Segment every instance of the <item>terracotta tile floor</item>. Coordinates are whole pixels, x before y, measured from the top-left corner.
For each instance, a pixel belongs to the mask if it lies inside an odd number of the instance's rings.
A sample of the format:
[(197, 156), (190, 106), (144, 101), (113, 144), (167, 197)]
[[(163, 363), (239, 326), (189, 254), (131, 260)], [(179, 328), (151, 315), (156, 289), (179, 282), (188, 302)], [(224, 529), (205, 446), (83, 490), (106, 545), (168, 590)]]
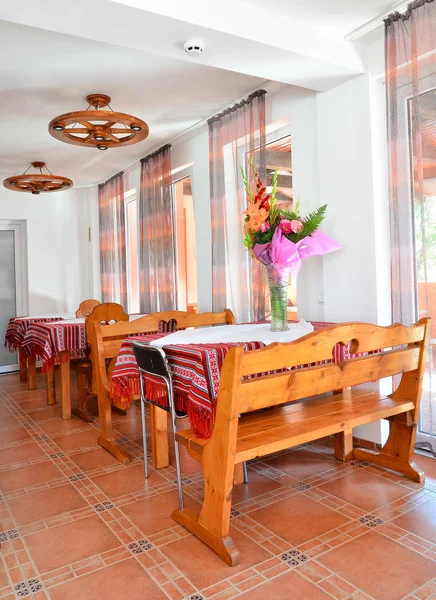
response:
[[(157, 471), (151, 466), (150, 480), (144, 480), (139, 407), (133, 406), (125, 417), (114, 413), (114, 425), (121, 444), (134, 456), (131, 464), (123, 466), (97, 444), (98, 421), (88, 424), (76, 418), (63, 422), (59, 417), (59, 406), (46, 407), (44, 378), (38, 374), (38, 390), (29, 392), (16, 375), (0, 376), (0, 599), (67, 600), (121, 599), (172, 600), (266, 600), (436, 600), (436, 461), (419, 455), (415, 459), (428, 476), (424, 486), (357, 460), (342, 464), (334, 459), (329, 440), (249, 463), (249, 484), (236, 487), (233, 496), (232, 535), (241, 552), (241, 564), (230, 569), (210, 550), (171, 519), (171, 512), (177, 505), (173, 454), (170, 467)], [(194, 510), (200, 506), (203, 490), (202, 475), (197, 463), (182, 451), (185, 503)]]

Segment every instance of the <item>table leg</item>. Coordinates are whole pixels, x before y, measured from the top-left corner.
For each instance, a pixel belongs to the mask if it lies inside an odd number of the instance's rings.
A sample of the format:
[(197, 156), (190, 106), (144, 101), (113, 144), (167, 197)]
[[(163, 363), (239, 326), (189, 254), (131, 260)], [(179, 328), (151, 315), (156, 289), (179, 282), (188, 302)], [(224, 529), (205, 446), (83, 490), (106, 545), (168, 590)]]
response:
[(33, 356), (29, 356), (28, 359), (28, 389), (31, 390), (35, 390), (36, 388), (36, 358)]
[(18, 350), (19, 361), (20, 375), (20, 381), (24, 382), (27, 381), (27, 358), (25, 354), (22, 350)]
[(150, 405), (151, 413), (152, 446), (152, 451), (154, 463), (157, 469), (163, 468), (169, 466), (168, 430), (168, 413), (155, 405)]
[(68, 350), (60, 353), (60, 380), (61, 388), (60, 392), (61, 404), (61, 418), (65, 420), (71, 418), (71, 383), (70, 360), (70, 353)]
[(47, 404), (50, 405), (56, 404), (56, 400), (55, 377), (55, 370), (54, 366), (47, 370), (46, 373), (47, 396)]

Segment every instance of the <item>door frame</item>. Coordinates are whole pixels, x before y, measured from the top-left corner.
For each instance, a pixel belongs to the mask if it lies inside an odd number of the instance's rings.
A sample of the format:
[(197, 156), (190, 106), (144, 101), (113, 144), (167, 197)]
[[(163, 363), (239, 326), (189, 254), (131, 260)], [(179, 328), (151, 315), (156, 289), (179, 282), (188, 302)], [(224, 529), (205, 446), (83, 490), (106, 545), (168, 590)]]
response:
[[(24, 316), (29, 314), (29, 293), (28, 270), (27, 221), (23, 219), (0, 219), (0, 230), (14, 230), (15, 270), (16, 306), (15, 308), (16, 316)], [(19, 370), (18, 362), (15, 364), (0, 366), (0, 374), (13, 371)]]

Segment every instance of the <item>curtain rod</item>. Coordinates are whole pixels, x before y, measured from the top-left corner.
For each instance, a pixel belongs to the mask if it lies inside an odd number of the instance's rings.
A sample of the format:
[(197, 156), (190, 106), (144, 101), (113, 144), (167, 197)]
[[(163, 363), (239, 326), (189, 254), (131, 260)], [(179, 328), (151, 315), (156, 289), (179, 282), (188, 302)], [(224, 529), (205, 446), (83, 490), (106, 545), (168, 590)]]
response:
[[(224, 110), (243, 100), (248, 96), (264, 88), (267, 88), (274, 83), (272, 80), (265, 80), (261, 85), (248, 94), (245, 94), (241, 97), (233, 101), (226, 106), (221, 108), (209, 116), (204, 118), (200, 122), (195, 123), (185, 130), (169, 140), (166, 144), (172, 144), (184, 135), (197, 129), (206, 124), (209, 119), (214, 117), (221, 113)], [(108, 179), (107, 178), (95, 184), (92, 184), (88, 186), (76, 186), (76, 189), (97, 186), (104, 182)], [(122, 169), (125, 171), (137, 163), (140, 163), (141, 159), (137, 159)], [(150, 154), (151, 154), (158, 150), (163, 146), (160, 143)], [(113, 174), (109, 179), (118, 173)]]
[(369, 21), (363, 25), (347, 34), (344, 39), (347, 41), (355, 41), (359, 38), (383, 24), (385, 19), (394, 12), (403, 12), (408, 8), (409, 2), (405, 3), (404, 1), (395, 5), (387, 12)]

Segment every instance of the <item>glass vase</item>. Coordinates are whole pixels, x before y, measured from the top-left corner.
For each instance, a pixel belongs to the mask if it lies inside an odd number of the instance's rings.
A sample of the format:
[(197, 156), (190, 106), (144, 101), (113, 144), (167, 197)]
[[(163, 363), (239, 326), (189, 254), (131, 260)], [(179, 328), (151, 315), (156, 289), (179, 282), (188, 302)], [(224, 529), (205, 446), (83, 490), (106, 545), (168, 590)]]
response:
[(288, 283), (289, 277), (289, 270), (286, 268), (281, 268), (274, 265), (269, 265), (265, 268), (267, 269), (268, 282), (270, 291), (271, 309), (271, 331), (288, 331), (287, 305)]

